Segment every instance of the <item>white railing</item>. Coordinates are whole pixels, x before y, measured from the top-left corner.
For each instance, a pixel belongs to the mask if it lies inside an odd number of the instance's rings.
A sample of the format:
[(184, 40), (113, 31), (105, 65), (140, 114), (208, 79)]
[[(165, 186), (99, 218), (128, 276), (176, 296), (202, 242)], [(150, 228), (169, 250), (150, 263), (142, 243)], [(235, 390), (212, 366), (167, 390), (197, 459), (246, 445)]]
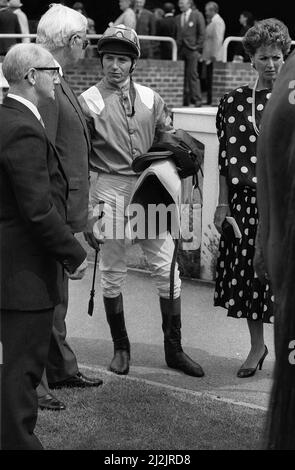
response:
[[(171, 43), (172, 49), (172, 61), (176, 61), (177, 59), (177, 46), (176, 42), (173, 38), (166, 36), (154, 36), (138, 35), (139, 39), (144, 41), (148, 40), (149, 41), (158, 41), (167, 42)], [(35, 39), (36, 38), (36, 34), (0, 34), (0, 38), (14, 38), (18, 39), (27, 38)], [(93, 39), (98, 40), (101, 36), (102, 38), (102, 34), (90, 34), (86, 36), (89, 39)], [(92, 47), (91, 45), (88, 47)]]
[[(242, 42), (243, 38), (244, 37), (233, 36), (229, 36), (227, 37), (226, 37), (223, 43), (223, 46), (222, 62), (227, 62), (228, 56), (228, 47), (231, 42)], [(294, 46), (295, 44), (295, 40), (292, 40), (291, 44)]]

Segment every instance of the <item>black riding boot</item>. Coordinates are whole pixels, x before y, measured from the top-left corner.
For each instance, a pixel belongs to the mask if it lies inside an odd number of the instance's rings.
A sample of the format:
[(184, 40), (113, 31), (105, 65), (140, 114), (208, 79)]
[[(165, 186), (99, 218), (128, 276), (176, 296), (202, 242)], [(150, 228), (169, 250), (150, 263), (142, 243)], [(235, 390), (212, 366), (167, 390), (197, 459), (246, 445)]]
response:
[(123, 375), (128, 374), (129, 370), (130, 352), (130, 345), (125, 325), (123, 306), (123, 298), (121, 293), (118, 297), (112, 298), (103, 297), (107, 320), (109, 324), (114, 345), (114, 356), (109, 367), (109, 370), (117, 374)]
[(183, 350), (181, 344), (181, 306), (180, 297), (173, 300), (167, 299), (160, 297), (160, 304), (162, 316), (162, 327), (164, 334), (164, 347), (166, 363), (169, 367), (180, 370), (186, 374), (191, 376), (200, 377), (204, 376), (204, 371), (200, 365), (192, 360)]

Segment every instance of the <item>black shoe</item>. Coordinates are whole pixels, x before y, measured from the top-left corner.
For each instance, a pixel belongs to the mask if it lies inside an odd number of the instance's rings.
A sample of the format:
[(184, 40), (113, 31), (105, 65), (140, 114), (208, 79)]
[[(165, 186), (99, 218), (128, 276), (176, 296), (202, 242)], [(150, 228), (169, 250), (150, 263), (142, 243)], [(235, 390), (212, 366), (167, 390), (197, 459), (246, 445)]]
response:
[(265, 344), (265, 349), (263, 354), (262, 356), (259, 360), (255, 368), (243, 368), (243, 366), (241, 367), (237, 373), (237, 377), (241, 378), (245, 378), (249, 377), (254, 376), (258, 367), (260, 371), (262, 368), (263, 363), (268, 353), (268, 349), (266, 345)]
[(51, 383), (48, 384), (50, 389), (59, 389), (65, 387), (73, 388), (74, 387), (84, 388), (87, 387), (97, 387), (103, 384), (103, 381), (100, 379), (95, 379), (84, 376), (81, 372), (78, 372), (77, 374), (66, 379), (62, 381)]
[(115, 350), (114, 356), (109, 367), (109, 370), (119, 375), (124, 375), (128, 374), (129, 370), (130, 353), (126, 350)]
[(196, 377), (202, 377), (205, 375), (203, 370), (201, 366), (190, 358), (187, 354), (182, 351), (174, 353), (169, 353), (166, 348), (166, 353), (165, 355), (167, 366), (181, 371), (188, 375)]
[(38, 405), (39, 409), (43, 410), (47, 410), (58, 411), (65, 410), (66, 408), (65, 404), (57, 399), (55, 396), (49, 393), (41, 397), (38, 397)]

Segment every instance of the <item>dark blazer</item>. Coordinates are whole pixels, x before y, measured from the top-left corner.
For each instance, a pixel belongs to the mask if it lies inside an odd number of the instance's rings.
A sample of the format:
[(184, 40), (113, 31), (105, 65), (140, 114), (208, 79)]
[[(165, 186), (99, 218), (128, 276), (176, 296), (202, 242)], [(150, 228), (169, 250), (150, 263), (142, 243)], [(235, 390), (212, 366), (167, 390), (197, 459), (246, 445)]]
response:
[[(137, 17), (136, 24), (136, 31), (138, 35), (155, 35), (156, 29), (156, 22), (154, 14), (150, 11), (146, 9), (142, 9), (139, 16)], [(141, 53), (141, 57), (146, 58), (153, 58), (153, 45), (151, 41), (144, 40), (140, 41)]]
[[(174, 16), (170, 16), (159, 19), (156, 23), (156, 36), (167, 36), (176, 39), (177, 33), (177, 28), (175, 18)], [(160, 42), (160, 46), (161, 56), (162, 59), (172, 59), (172, 45), (167, 42)]]
[(181, 26), (181, 15), (177, 15), (175, 19), (177, 28), (177, 43), (179, 48), (184, 47), (192, 51), (197, 51), (200, 53), (202, 52), (205, 35), (205, 28), (206, 30), (205, 20), (203, 15), (200, 11), (196, 9), (191, 11), (189, 18), (184, 27)]
[(86, 259), (86, 253), (75, 238), (66, 224), (66, 200), (68, 187), (62, 165), (54, 148), (47, 137), (44, 128), (35, 116), (25, 105), (11, 98), (6, 98), (0, 108), (0, 258), (1, 262), (0, 273), (0, 308), (11, 310), (41, 310), (51, 308), (60, 302), (61, 283), (63, 275), (62, 265), (72, 272)]
[(290, 246), (286, 252), (284, 242), (289, 226), (294, 228), (295, 212), (294, 184), (295, 166), (295, 84), (294, 79), (295, 55), (293, 51), (276, 80), (272, 94), (263, 114), (261, 122), (261, 131), (258, 139), (257, 162), (257, 192), (262, 244), (262, 248), (267, 269), (270, 276), (275, 294), (279, 293), (286, 268), (286, 260), (285, 255), (290, 256)]
[[(21, 30), (17, 16), (14, 14), (10, 8), (0, 8), (0, 33), (3, 34), (13, 33), (20, 34)], [(5, 55), (9, 48), (18, 42), (15, 38), (0, 38), (0, 55)]]
[(77, 99), (74, 93), (66, 81), (60, 76), (60, 84), (56, 85), (55, 100), (48, 100), (46, 105), (42, 106), (39, 110), (45, 124), (46, 131), (50, 139), (55, 146), (62, 161), (63, 165), (69, 184), (69, 194), (67, 204), (67, 222), (73, 232), (80, 232), (85, 230), (87, 222), (88, 214), (89, 174), (89, 157), (91, 145), (86, 122)]

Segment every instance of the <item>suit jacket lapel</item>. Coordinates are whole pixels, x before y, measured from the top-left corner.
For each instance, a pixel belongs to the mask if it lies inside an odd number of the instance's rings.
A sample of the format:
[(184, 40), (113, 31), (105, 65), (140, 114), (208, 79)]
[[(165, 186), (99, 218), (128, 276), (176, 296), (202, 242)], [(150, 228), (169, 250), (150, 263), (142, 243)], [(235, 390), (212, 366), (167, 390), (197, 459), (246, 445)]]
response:
[(46, 130), (38, 119), (30, 109), (22, 103), (14, 99), (7, 97), (3, 100), (3, 106), (7, 106), (7, 107), (16, 109), (20, 111), (25, 114), (25, 119), (27, 120), (28, 119), (35, 123), (38, 121), (40, 125), (40, 129), (41, 133), (43, 131), (46, 139), (47, 139), (52, 149), (52, 151), (58, 161), (61, 172), (68, 186), (68, 181), (63, 166), (62, 162), (55, 147), (47, 135)]
[(25, 114), (27, 120), (28, 119), (29, 119), (34, 122), (39, 122), (40, 126), (43, 128), (42, 124), (41, 123), (32, 111), (25, 105), (19, 101), (15, 99), (9, 97), (5, 97), (3, 101), (3, 106), (7, 106), (7, 107), (16, 109), (20, 111)]
[(68, 84), (64, 79), (63, 77), (60, 77), (60, 84), (62, 89), (77, 112), (78, 115), (83, 126), (87, 140), (87, 144), (89, 149), (89, 151), (91, 147), (89, 133), (85, 119), (79, 103), (76, 96), (69, 85)]

